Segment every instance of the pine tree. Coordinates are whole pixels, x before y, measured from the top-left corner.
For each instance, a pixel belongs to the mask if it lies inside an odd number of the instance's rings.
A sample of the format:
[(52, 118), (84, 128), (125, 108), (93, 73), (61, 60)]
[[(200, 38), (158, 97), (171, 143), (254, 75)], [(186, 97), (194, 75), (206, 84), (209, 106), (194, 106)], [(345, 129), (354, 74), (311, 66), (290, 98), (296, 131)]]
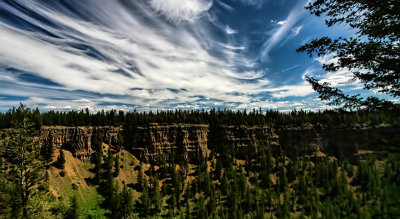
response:
[(93, 160), (95, 165), (94, 170), (95, 177), (94, 175), (94, 181), (98, 183), (100, 180), (100, 173), (103, 155), (102, 141), (101, 137), (100, 132), (97, 128), (94, 128), (93, 131), (91, 138), (91, 146), (95, 152), (93, 155), (94, 156)]
[[(312, 14), (325, 17), (328, 27), (338, 24), (346, 24), (357, 31), (351, 38), (340, 37), (337, 39), (332, 39), (328, 37), (323, 37), (303, 46), (296, 51), (301, 52), (306, 52), (311, 56), (314, 54), (321, 56), (334, 53), (334, 57), (337, 61), (333, 63), (323, 65), (324, 70), (334, 72), (343, 69), (350, 70), (353, 74), (353, 79), (359, 80), (363, 85), (365, 89), (372, 90), (390, 95), (396, 98), (400, 96), (399, 70), (400, 63), (398, 43), (400, 39), (400, 34), (398, 27), (400, 4), (397, 0), (376, 1), (354, 0), (345, 1), (339, 0), (314, 0), (308, 2), (307, 8)], [(371, 96), (365, 99), (357, 95), (349, 95), (344, 93), (340, 88), (332, 87), (328, 82), (321, 83), (316, 79), (311, 77), (307, 77), (307, 81), (311, 83), (312, 87), (320, 94), (319, 98), (322, 100), (329, 100), (331, 105), (343, 105), (344, 108), (353, 109), (368, 108), (372, 110), (380, 109), (385, 110), (398, 108), (398, 104), (394, 104), (391, 101)]]
[(144, 180), (143, 171), (142, 162), (140, 162), (139, 165), (137, 180), (138, 190), (141, 191), (143, 190), (144, 186)]
[(115, 159), (114, 168), (114, 174), (113, 172), (114, 177), (117, 177), (119, 175), (120, 169), (119, 156), (117, 155)]
[(59, 149), (60, 153), (57, 159), (56, 163), (56, 167), (60, 169), (64, 169), (65, 167), (65, 162), (66, 162), (64, 153), (63, 149), (59, 148), (61, 149)]
[(105, 206), (105, 208), (109, 208), (113, 206), (113, 198), (115, 194), (114, 194), (116, 191), (114, 185), (114, 181), (112, 169), (113, 165), (112, 166), (113, 160), (113, 156), (111, 150), (108, 150), (108, 155), (104, 165), (106, 165), (104, 182), (103, 182), (101, 190), (104, 196), (103, 206)]
[(17, 110), (20, 116), (21, 117), (13, 121), (13, 128), (6, 140), (4, 156), (9, 165), (9, 168), (1, 171), (1, 177), (15, 186), (16, 190), (16, 202), (13, 207), (14, 215), (18, 215), (26, 218), (30, 216), (32, 210), (36, 210), (31, 208), (30, 207), (31, 201), (41, 192), (35, 192), (38, 185), (44, 183), (45, 171), (45, 167), (40, 154), (39, 143), (35, 137), (36, 131), (33, 123), (29, 120), (28, 115), (30, 111), (22, 105)]
[(156, 175), (153, 180), (153, 187), (154, 193), (153, 200), (155, 213), (157, 214), (161, 212), (163, 202), (162, 197), (160, 193), (159, 179), (158, 179), (157, 175)]
[(148, 188), (147, 183), (144, 186), (142, 194), (140, 198), (140, 203), (139, 201), (140, 207), (140, 216), (141, 218), (145, 218), (149, 216), (150, 215), (151, 205), (151, 200), (149, 196)]
[(189, 199), (187, 199), (186, 204), (186, 206), (185, 219), (190, 219), (192, 218), (191, 213), (191, 208), (190, 204)]
[(281, 193), (285, 193), (287, 191), (288, 187), (288, 180), (286, 174), (285, 167), (283, 166), (281, 166), (279, 170), (279, 190)]
[(120, 203), (121, 209), (121, 217), (124, 218), (128, 218), (132, 215), (134, 210), (133, 207), (133, 202), (132, 195), (130, 191), (124, 183), (124, 185), (123, 189), (120, 195), (121, 199), (121, 205)]
[(80, 214), (79, 211), (79, 206), (76, 195), (75, 195), (70, 198), (70, 205), (68, 209), (64, 218), (69, 219), (78, 219)]
[(111, 196), (111, 204), (110, 208), (111, 212), (111, 218), (116, 219), (122, 218), (121, 217), (121, 197), (119, 191), (119, 184), (117, 183), (116, 182), (113, 186)]
[(196, 218), (203, 219), (207, 218), (207, 214), (208, 215), (205, 203), (205, 200), (202, 194), (199, 195), (201, 196), (197, 199), (196, 214)]
[(52, 161), (52, 157), (54, 152), (53, 137), (53, 136), (49, 130), (49, 132), (48, 137), (47, 137), (42, 146), (41, 151), (42, 155), (47, 163), (50, 163)]

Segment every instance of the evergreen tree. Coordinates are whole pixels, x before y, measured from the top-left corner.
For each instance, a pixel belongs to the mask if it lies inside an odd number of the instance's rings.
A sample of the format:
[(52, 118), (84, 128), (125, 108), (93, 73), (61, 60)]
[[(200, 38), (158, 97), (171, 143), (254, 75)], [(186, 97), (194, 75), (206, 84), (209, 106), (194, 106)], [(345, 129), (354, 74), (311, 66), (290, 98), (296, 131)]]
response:
[(128, 218), (132, 216), (134, 211), (133, 206), (133, 202), (132, 195), (130, 191), (124, 183), (124, 185), (123, 189), (120, 195), (121, 197), (121, 205), (120, 203), (121, 209), (121, 217), (124, 218)]
[(108, 155), (105, 162), (105, 177), (101, 187), (101, 192), (103, 193), (104, 197), (103, 205), (105, 208), (109, 208), (113, 206), (114, 202), (113, 198), (114, 198), (116, 191), (115, 187), (114, 186), (114, 181), (112, 169), (113, 165), (112, 166), (113, 160), (113, 156), (111, 151), (109, 148), (108, 153)]
[(99, 129), (95, 128), (94, 127), (93, 132), (91, 138), (91, 146), (95, 153), (92, 155), (94, 156), (93, 160), (95, 165), (94, 168), (94, 175), (95, 173), (94, 181), (98, 183), (100, 179), (100, 173), (103, 155), (102, 140), (101, 135)]
[(151, 204), (151, 199), (149, 195), (147, 183), (145, 183), (144, 186), (142, 194), (140, 197), (139, 202), (140, 217), (142, 218), (146, 218), (146, 217), (150, 216)]
[(53, 137), (53, 136), (49, 130), (49, 132), (48, 137), (47, 137), (42, 145), (41, 151), (42, 155), (47, 163), (50, 163), (52, 161), (52, 157), (54, 152)]
[[(307, 8), (313, 14), (317, 16), (325, 15), (327, 19), (326, 23), (328, 27), (338, 24), (345, 23), (357, 31), (355, 37), (348, 38), (340, 37), (337, 39), (333, 39), (326, 37), (314, 40), (298, 49), (299, 52), (306, 52), (311, 55), (315, 53), (318, 56), (333, 54), (338, 61), (336, 63), (324, 64), (323, 67), (326, 71), (336, 71), (343, 68), (352, 71), (354, 78), (360, 80), (366, 89), (388, 94), (396, 98), (400, 96), (400, 75), (399, 77), (400, 62), (399, 53), (400, 49), (397, 45), (400, 39), (400, 32), (398, 27), (400, 4), (397, 0), (372, 1), (358, 0), (340, 1), (342, 0), (314, 0), (309, 2)], [(366, 107), (370, 109), (381, 109), (386, 110), (398, 107), (390, 101), (371, 96), (366, 99), (361, 98), (359, 95), (346, 95), (341, 89), (331, 87), (329, 83), (325, 82), (321, 84), (317, 79), (308, 76), (307, 79), (319, 94), (322, 100), (331, 100), (330, 105), (340, 105), (344, 104), (344, 108), (355, 109)]]
[(1, 177), (15, 186), (16, 190), (16, 201), (13, 207), (14, 215), (18, 215), (18, 217), (28, 218), (34, 210), (29, 206), (33, 204), (31, 201), (41, 193), (39, 192), (34, 192), (37, 190), (37, 186), (44, 183), (45, 171), (45, 167), (40, 154), (39, 141), (35, 138), (36, 132), (35, 127), (28, 117), (30, 110), (21, 105), (17, 110), (20, 117), (13, 121), (13, 129), (5, 140), (7, 141), (4, 154), (5, 160), (10, 165), (8, 169), (1, 171)]
[(157, 176), (157, 174), (153, 179), (153, 195), (154, 210), (156, 214), (160, 213), (162, 209), (162, 206), (163, 202), (162, 197), (160, 191), (159, 180)]
[(70, 205), (65, 215), (65, 218), (68, 219), (78, 219), (80, 215), (79, 211), (79, 204), (76, 195), (75, 195), (70, 198)]
[(120, 170), (120, 166), (119, 159), (120, 159), (118, 155), (117, 155), (115, 159), (114, 166), (114, 174), (113, 172), (114, 177), (117, 177), (119, 174)]
[(64, 169), (65, 167), (65, 162), (66, 162), (64, 153), (63, 149), (60, 148), (59, 151), (59, 155), (56, 162), (56, 167), (60, 169)]
[(143, 174), (143, 166), (141, 161), (139, 164), (139, 166), (137, 180), (138, 190), (141, 191), (142, 191), (145, 185), (144, 184), (144, 179), (145, 181)]
[(282, 165), (279, 169), (279, 190), (281, 193), (285, 193), (287, 191), (288, 187), (288, 180), (286, 174), (285, 167), (283, 166)]

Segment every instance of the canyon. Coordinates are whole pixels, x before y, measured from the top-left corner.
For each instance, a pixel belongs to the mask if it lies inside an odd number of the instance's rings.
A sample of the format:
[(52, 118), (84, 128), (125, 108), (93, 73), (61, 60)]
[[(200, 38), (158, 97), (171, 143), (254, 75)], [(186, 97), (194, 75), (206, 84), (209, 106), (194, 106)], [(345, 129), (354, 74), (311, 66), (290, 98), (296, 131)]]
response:
[[(297, 153), (310, 155), (319, 151), (335, 156), (341, 155), (352, 158), (357, 155), (359, 150), (373, 150), (382, 145), (400, 145), (400, 140), (397, 133), (398, 128), (389, 125), (369, 126), (358, 125), (348, 126), (329, 127), (308, 124), (296, 127), (250, 126), (229, 126), (211, 127), (207, 125), (181, 124), (162, 125), (158, 124), (150, 124), (146, 126), (139, 126), (122, 134), (124, 130), (120, 127), (98, 127), (102, 136), (103, 143), (107, 145), (113, 150), (118, 151), (123, 146), (140, 160), (146, 162), (153, 162), (157, 163), (163, 160), (177, 159), (185, 159), (191, 162), (206, 154), (209, 150), (216, 147), (215, 138), (221, 139), (227, 147), (233, 149), (237, 157), (243, 157), (247, 154), (257, 152), (261, 147), (270, 146), (273, 153), (285, 152), (286, 154)], [(91, 136), (93, 132), (93, 127), (71, 127), (55, 126), (53, 127), (42, 127), (40, 131), (40, 138), (44, 141), (51, 133), (55, 147), (71, 151), (74, 156), (82, 160), (88, 160), (94, 152), (91, 146)], [(123, 135), (130, 142), (125, 144)]]

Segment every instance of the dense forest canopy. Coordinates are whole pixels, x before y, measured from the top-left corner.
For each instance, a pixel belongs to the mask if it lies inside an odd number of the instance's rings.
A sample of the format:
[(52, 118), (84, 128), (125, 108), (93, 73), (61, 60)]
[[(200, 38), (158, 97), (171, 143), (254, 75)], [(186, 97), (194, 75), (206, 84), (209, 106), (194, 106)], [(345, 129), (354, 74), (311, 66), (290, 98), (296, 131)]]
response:
[[(350, 163), (344, 156), (333, 157), (320, 153), (302, 155), (282, 150), (277, 150), (270, 144), (260, 145), (258, 149), (245, 154), (244, 158), (238, 157), (234, 149), (227, 146), (225, 137), (218, 132), (209, 134), (210, 151), (196, 161), (190, 163), (186, 160), (163, 160), (158, 164), (151, 164), (135, 159), (127, 148), (112, 149), (106, 148), (99, 129), (94, 128), (90, 139), (93, 151), (91, 159), (85, 162), (79, 161), (71, 155), (66, 147), (54, 149), (50, 133), (42, 147), (50, 147), (55, 150), (42, 150), (37, 140), (33, 141), (38, 122), (42, 119), (43, 123), (49, 115), (59, 115), (66, 118), (79, 118), (71, 121), (93, 122), (92, 118), (102, 118), (102, 125), (139, 125), (151, 122), (207, 122), (211, 125), (231, 124), (267, 124), (271, 121), (279, 121), (284, 124), (307, 122), (318, 122), (329, 121), (333, 124), (344, 122), (399, 122), (398, 112), (339, 112), (327, 111), (318, 113), (298, 111), (289, 113), (250, 111), (252, 112), (211, 111), (140, 113), (134, 112), (117, 114), (113, 111), (94, 114), (78, 112), (59, 113), (55, 112), (41, 113), (37, 110), (30, 110), (22, 106), (1, 115), (11, 117), (13, 130), (4, 138), (8, 143), (0, 153), (0, 217), (9, 218), (114, 218), (281, 218), (395, 218), (400, 216), (398, 196), (400, 192), (400, 164), (397, 144), (383, 150), (390, 149), (385, 157), (376, 158), (373, 152)], [(64, 189), (71, 192), (55, 196), (49, 188), (61, 182), (68, 182)], [(85, 186), (74, 182), (79, 178), (85, 178), (80, 182), (96, 191), (91, 194), (81, 193)], [(31, 184), (13, 183), (26, 176), (30, 176)], [(70, 174), (75, 169), (88, 172), (86, 177)], [(82, 195), (86, 198), (91, 197), (96, 200), (90, 209)], [(21, 123), (28, 124), (30, 128), (21, 127)], [(25, 123), (34, 119), (36, 123)], [(70, 166), (77, 162), (82, 165)], [(22, 162), (28, 165), (18, 165)], [(53, 152), (59, 156), (52, 156)], [(271, 116), (274, 120), (268, 120)], [(129, 173), (131, 177), (125, 177)], [(254, 121), (249, 123), (243, 121)]]
[[(204, 110), (194, 110), (190, 111), (184, 110), (176, 110), (149, 112), (128, 112), (112, 110), (108, 111), (103, 110), (96, 113), (90, 113), (88, 109), (77, 111), (62, 112), (56, 111), (41, 112), (37, 109), (29, 110), (29, 116), (39, 129), (42, 126), (55, 126), (59, 125), (64, 126), (119, 126), (123, 125), (136, 126), (144, 126), (151, 123), (166, 124), (177, 124), (181, 123), (192, 124), (245, 125), (251, 126), (256, 125), (301, 125), (305, 123), (327, 125), (337, 125), (357, 123), (372, 123), (376, 124), (383, 123), (397, 123), (400, 121), (399, 110), (377, 111), (350, 111), (336, 110), (314, 111), (295, 110), (288, 112), (281, 112), (277, 110), (270, 110), (264, 111), (261, 109), (248, 111), (218, 110), (213, 109), (208, 111)], [(22, 113), (16, 107), (4, 113), (0, 113), (0, 128), (7, 128), (11, 127), (13, 121), (18, 120)]]

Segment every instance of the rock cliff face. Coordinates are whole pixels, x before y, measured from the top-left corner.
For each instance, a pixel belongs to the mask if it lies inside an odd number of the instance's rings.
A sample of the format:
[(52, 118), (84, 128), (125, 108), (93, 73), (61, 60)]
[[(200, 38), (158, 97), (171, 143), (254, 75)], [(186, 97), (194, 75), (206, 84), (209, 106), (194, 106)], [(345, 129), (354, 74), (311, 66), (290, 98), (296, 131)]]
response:
[(251, 153), (257, 153), (260, 149), (262, 147), (270, 146), (273, 151), (279, 150), (279, 136), (275, 132), (273, 128), (266, 126), (256, 126), (252, 127), (240, 126), (225, 126), (224, 129), (225, 129), (227, 145), (235, 150), (235, 154), (240, 157), (242, 157), (246, 154)]
[[(217, 133), (207, 125), (172, 124), (168, 125), (150, 124), (144, 127), (138, 127), (125, 134), (131, 136), (133, 143), (125, 146), (138, 158), (147, 162), (158, 162), (164, 159), (169, 160), (173, 158), (194, 161), (206, 154), (208, 149), (216, 148), (218, 144), (214, 142), (212, 138), (218, 138), (229, 148), (234, 149), (237, 156), (242, 157), (246, 154), (256, 152), (262, 147), (270, 145), (273, 153), (282, 150), (289, 154), (297, 151), (300, 154), (311, 154), (319, 150), (335, 156), (342, 155), (350, 157), (357, 153), (359, 149), (372, 150), (378, 146), (383, 145), (400, 146), (400, 139), (397, 127), (327, 127), (307, 125), (299, 127), (280, 127), (256, 126), (252, 127), (240, 126), (221, 126)], [(40, 133), (42, 140), (46, 139), (51, 132), (53, 139), (53, 143), (58, 148), (62, 146), (73, 152), (74, 156), (86, 161), (93, 152), (91, 144), (92, 127), (43, 127)], [(112, 127), (100, 127), (103, 138), (103, 142), (107, 144), (114, 150), (119, 150), (122, 144), (122, 128)]]
[(196, 160), (201, 156), (204, 156), (207, 150), (208, 132), (208, 125), (189, 125), (185, 124), (181, 125), (166, 125), (150, 124), (149, 126), (143, 127), (137, 127), (131, 135), (134, 136), (135, 141), (130, 150), (140, 159), (149, 162), (158, 162), (162, 160), (169, 160), (173, 157), (176, 159), (187, 159), (191, 161)]
[[(93, 152), (91, 145), (91, 138), (93, 131), (93, 127), (43, 127), (40, 131), (40, 137), (43, 141), (48, 138), (50, 132), (53, 138), (53, 143), (56, 148), (62, 147), (71, 151), (74, 156), (82, 160), (88, 160)], [(120, 144), (119, 133), (121, 129), (120, 128), (106, 127), (100, 127), (99, 129), (103, 136), (103, 142), (107, 144), (112, 148), (118, 148)]]
[(350, 159), (357, 159), (359, 150), (381, 151), (386, 149), (386, 147), (400, 147), (400, 140), (399, 127), (391, 126), (361, 126), (363, 125), (330, 127), (306, 125), (301, 127), (281, 127), (276, 129), (276, 132), (279, 137), (279, 143), (284, 151), (288, 153), (297, 151), (301, 154), (310, 154), (316, 151), (321, 151), (329, 155), (336, 156), (344, 156)]

